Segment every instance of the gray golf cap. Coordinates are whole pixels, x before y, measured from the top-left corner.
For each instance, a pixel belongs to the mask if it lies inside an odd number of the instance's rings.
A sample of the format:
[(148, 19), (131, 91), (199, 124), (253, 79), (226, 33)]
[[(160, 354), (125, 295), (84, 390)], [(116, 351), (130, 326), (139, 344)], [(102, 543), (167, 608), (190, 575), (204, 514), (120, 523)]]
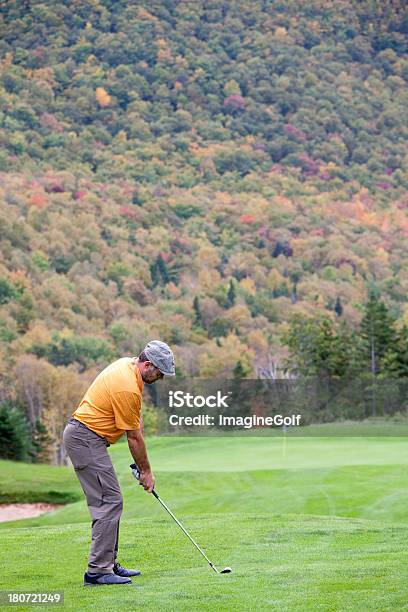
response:
[(175, 376), (175, 371), (174, 356), (172, 351), (166, 343), (158, 340), (153, 340), (148, 343), (144, 349), (144, 352), (148, 359), (156, 367), (161, 371), (163, 375), (170, 376)]

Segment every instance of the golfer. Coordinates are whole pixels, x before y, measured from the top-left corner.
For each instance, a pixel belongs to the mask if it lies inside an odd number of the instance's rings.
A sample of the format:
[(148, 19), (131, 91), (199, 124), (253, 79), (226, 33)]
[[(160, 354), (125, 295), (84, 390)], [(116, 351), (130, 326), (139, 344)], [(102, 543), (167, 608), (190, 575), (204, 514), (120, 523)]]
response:
[(151, 384), (165, 376), (175, 375), (174, 356), (168, 345), (158, 340), (149, 342), (137, 358), (126, 357), (119, 359), (108, 366), (97, 376), (78, 405), (64, 431), (63, 436), (64, 445), (85, 494), (92, 519), (92, 541), (87, 570), (84, 576), (84, 586), (131, 583), (130, 577), (139, 575), (141, 571), (124, 568), (117, 562), (119, 526), (123, 505), (123, 500), (118, 481), (109, 455), (106, 448), (118, 440), (126, 431), (130, 451), (140, 470), (140, 482), (146, 491), (151, 493), (155, 483), (144, 442), (141, 409), (141, 402), (144, 383)]

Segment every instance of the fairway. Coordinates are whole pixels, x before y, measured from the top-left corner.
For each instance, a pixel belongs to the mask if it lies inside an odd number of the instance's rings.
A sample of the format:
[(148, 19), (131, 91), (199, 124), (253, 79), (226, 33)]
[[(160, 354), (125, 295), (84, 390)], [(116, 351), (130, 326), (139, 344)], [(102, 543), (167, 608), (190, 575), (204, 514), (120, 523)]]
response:
[(129, 470), (130, 455), (125, 442), (109, 448), (124, 494), (124, 512), (121, 527), (119, 560), (125, 565), (141, 568), (143, 575), (128, 586), (84, 589), (81, 584), (90, 544), (90, 518), (72, 469), (1, 462), (0, 491), (3, 499), (18, 493), (20, 499), (30, 501), (30, 492), (54, 499), (79, 499), (48, 515), (1, 525), (4, 589), (64, 590), (66, 610), (91, 610), (102, 607), (114, 610), (130, 610), (140, 607), (149, 610), (376, 610), (407, 609), (408, 465), (408, 439), (389, 436), (357, 438), (312, 437), (283, 439), (275, 437), (155, 438), (147, 442), (156, 479), (156, 489), (216, 565), (233, 567), (232, 575), (216, 575), (155, 500), (138, 487)]

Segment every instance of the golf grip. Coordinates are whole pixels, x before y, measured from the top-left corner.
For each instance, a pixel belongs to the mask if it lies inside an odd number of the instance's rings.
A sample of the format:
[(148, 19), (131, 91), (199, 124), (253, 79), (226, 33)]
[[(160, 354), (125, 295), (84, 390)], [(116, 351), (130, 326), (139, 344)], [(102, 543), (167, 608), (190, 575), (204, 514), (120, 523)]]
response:
[[(137, 464), (134, 463), (130, 465), (132, 472), (132, 473), (136, 480), (140, 481), (140, 471), (137, 465)], [(157, 499), (159, 499), (158, 495), (154, 489), (152, 491), (153, 496)]]

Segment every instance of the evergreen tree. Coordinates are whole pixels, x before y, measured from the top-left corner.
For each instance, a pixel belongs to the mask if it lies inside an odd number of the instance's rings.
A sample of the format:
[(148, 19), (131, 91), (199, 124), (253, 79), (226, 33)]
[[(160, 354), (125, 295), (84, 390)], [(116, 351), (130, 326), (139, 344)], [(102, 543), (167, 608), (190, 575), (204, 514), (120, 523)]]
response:
[(361, 371), (362, 365), (359, 359), (359, 352), (360, 340), (358, 334), (349, 328), (343, 320), (337, 328), (333, 340), (329, 360), (329, 368), (331, 376), (343, 378), (347, 377), (356, 378), (360, 375)]
[(198, 296), (195, 296), (193, 302), (194, 318), (193, 322), (193, 326), (197, 327), (201, 326), (202, 322), (202, 317), (201, 313), (199, 300)]
[(159, 254), (155, 262), (151, 265), (150, 270), (151, 275), (153, 283), (153, 288), (159, 284), (163, 284), (164, 285), (168, 283), (170, 279), (168, 271), (167, 266), (161, 254)]
[(161, 254), (160, 254), (157, 259), (157, 265), (158, 271), (162, 280), (162, 282), (164, 285), (168, 283), (170, 279), (168, 271), (167, 266)]
[(377, 376), (382, 370), (383, 360), (387, 352), (393, 351), (396, 345), (397, 337), (394, 327), (395, 321), (391, 316), (386, 305), (382, 302), (374, 291), (370, 291), (364, 310), (364, 315), (360, 327), (362, 359), (366, 366), (373, 376)]
[(157, 261), (154, 261), (152, 265), (151, 263), (150, 269), (150, 273), (152, 280), (152, 286), (155, 287), (158, 285), (159, 281), (159, 274), (157, 265)]
[(343, 311), (343, 309), (340, 298), (338, 297), (337, 297), (335, 306), (334, 310), (339, 317), (342, 315)]
[(378, 293), (374, 290), (370, 290), (364, 310), (364, 315), (362, 320), (360, 329), (361, 343), (361, 356), (365, 371), (370, 372), (374, 382), (371, 391), (371, 412), (374, 417), (377, 413), (377, 389), (376, 380), (379, 375), (382, 379), (388, 375), (385, 356), (387, 355), (390, 357), (395, 348), (397, 341), (397, 335), (394, 326), (395, 321), (391, 316), (386, 306), (379, 298)]
[(6, 403), (0, 406), (0, 458), (18, 461), (22, 461), (27, 460), (30, 443), (29, 432), (27, 422), (22, 412), (9, 404)]
[(291, 321), (289, 331), (284, 335), (284, 340), (289, 348), (289, 357), (284, 366), (304, 377), (329, 377), (342, 378), (347, 376), (357, 377), (361, 371), (360, 350), (360, 340), (357, 334), (349, 329), (345, 321), (341, 322), (339, 326), (335, 326), (331, 320), (324, 316), (312, 318), (307, 318), (297, 315)]
[(383, 363), (384, 376), (392, 378), (408, 378), (408, 327), (405, 323), (402, 328), (396, 331), (395, 344), (387, 350), (384, 356)]
[(140, 193), (140, 190), (136, 188), (133, 193), (132, 196), (132, 203), (135, 205), (141, 205), (143, 204), (143, 200)]
[(332, 321), (325, 317), (318, 317), (310, 319), (297, 315), (291, 321), (289, 330), (284, 337), (284, 342), (288, 345), (290, 354), (289, 359), (285, 365), (288, 369), (293, 370), (302, 376), (307, 377), (325, 377), (333, 373), (331, 370), (333, 366), (333, 352), (335, 341), (333, 326)]
[(231, 307), (235, 305), (236, 301), (236, 291), (235, 284), (231, 279), (229, 283), (229, 286), (227, 296), (227, 307)]
[(17, 296), (17, 292), (12, 283), (5, 278), (0, 278), (0, 305), (6, 304), (9, 301)]
[(247, 377), (250, 372), (242, 363), (241, 360), (238, 360), (235, 365), (233, 371), (233, 378), (236, 379), (243, 379)]

